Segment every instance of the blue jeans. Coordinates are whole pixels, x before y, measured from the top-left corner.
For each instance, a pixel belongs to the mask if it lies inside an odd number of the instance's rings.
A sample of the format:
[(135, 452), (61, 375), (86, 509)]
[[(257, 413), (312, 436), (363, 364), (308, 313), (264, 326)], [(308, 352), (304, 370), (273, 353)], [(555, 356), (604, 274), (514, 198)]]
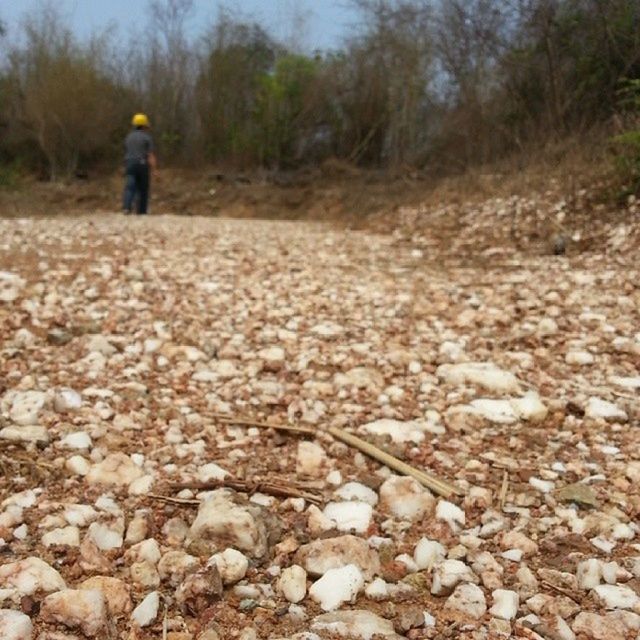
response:
[(125, 168), (125, 185), (123, 197), (123, 209), (127, 212), (131, 212), (134, 200), (137, 200), (137, 214), (146, 214), (148, 205), (150, 181), (149, 168), (148, 164), (139, 162), (128, 162)]

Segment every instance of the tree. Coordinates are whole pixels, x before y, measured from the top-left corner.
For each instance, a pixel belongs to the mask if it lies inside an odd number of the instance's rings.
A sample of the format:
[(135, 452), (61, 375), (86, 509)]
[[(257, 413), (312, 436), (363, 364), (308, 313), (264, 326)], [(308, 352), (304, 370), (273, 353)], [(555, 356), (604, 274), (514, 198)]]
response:
[(104, 62), (109, 56), (108, 38), (95, 36), (85, 45), (79, 45), (50, 5), (38, 16), (30, 18), (24, 25), (24, 44), (11, 52), (9, 78), (11, 90), (13, 116), (28, 137), (37, 143), (46, 160), (51, 179), (67, 177), (75, 171), (81, 158), (102, 152), (109, 144), (112, 134), (117, 127), (121, 101), (118, 89), (104, 72)]

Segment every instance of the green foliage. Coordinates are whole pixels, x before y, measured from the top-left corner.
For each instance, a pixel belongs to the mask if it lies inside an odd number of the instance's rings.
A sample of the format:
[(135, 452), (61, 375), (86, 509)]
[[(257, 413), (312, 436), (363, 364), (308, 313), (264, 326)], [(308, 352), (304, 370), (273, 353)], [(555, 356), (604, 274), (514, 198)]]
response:
[(13, 189), (19, 184), (22, 173), (22, 168), (20, 160), (14, 160), (9, 162), (0, 162), (0, 189)]
[(618, 199), (623, 200), (630, 195), (640, 195), (640, 79), (626, 79), (621, 82), (621, 86), (618, 92), (620, 109), (629, 117), (630, 128), (610, 139), (613, 151), (613, 160), (619, 183), (623, 186), (619, 189)]
[(260, 145), (262, 162), (269, 166), (287, 166), (295, 159), (296, 151), (295, 147), (299, 133), (308, 110), (309, 101), (318, 71), (318, 62), (302, 55), (287, 54), (278, 59), (272, 72), (263, 75), (260, 79), (260, 90), (258, 94), (256, 106), (256, 116), (261, 125)]

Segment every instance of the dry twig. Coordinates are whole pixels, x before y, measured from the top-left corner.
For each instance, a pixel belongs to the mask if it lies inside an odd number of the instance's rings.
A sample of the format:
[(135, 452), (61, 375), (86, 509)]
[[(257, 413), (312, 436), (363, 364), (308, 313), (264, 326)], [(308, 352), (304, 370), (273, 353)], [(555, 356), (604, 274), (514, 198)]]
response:
[[(416, 468), (394, 457), (375, 446), (337, 427), (328, 427), (327, 432), (337, 439), (384, 464), (390, 468), (402, 474), (412, 476), (424, 486), (444, 497), (449, 497), (453, 495), (461, 495), (461, 490), (455, 486), (432, 475)], [(284, 431), (303, 435), (316, 436), (322, 432), (317, 432), (310, 428), (279, 424), (274, 424), (256, 421), (246, 418), (235, 418), (219, 414), (214, 414), (215, 418), (231, 424), (269, 428), (280, 431)]]
[(320, 504), (322, 501), (322, 495), (314, 491), (308, 486), (300, 485), (296, 485), (284, 480), (265, 480), (247, 481), (230, 478), (226, 478), (222, 480), (215, 480), (207, 482), (175, 483), (171, 485), (172, 490), (192, 489), (202, 491), (211, 490), (221, 488), (230, 488), (242, 492), (252, 494), (257, 492), (278, 497), (287, 497), (302, 498), (313, 504)]
[(505, 468), (503, 475), (502, 483), (500, 492), (499, 497), (500, 508), (503, 509), (504, 507), (507, 495), (509, 483), (509, 473)]

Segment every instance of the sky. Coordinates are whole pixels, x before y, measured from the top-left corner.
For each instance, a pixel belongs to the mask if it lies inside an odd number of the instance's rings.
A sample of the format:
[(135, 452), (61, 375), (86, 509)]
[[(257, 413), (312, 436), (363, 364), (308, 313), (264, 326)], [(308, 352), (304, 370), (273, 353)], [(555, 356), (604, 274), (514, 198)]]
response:
[[(244, 16), (265, 26), (280, 39), (289, 41), (293, 38), (307, 50), (335, 48), (339, 46), (342, 37), (348, 34), (355, 21), (354, 12), (346, 6), (345, 0), (195, 0), (195, 12), (189, 24), (190, 35), (197, 36), (213, 21), (220, 6), (228, 7)], [(106, 27), (115, 26), (120, 34), (124, 36), (133, 31), (138, 31), (145, 26), (148, 2), (144, 0), (57, 0), (54, 5), (59, 8), (77, 34), (83, 37)], [(9, 34), (18, 32), (22, 17), (38, 10), (43, 0), (0, 0), (0, 17), (7, 25)], [(302, 22), (291, 19), (296, 15), (303, 18)], [(304, 28), (298, 27), (302, 23)]]

